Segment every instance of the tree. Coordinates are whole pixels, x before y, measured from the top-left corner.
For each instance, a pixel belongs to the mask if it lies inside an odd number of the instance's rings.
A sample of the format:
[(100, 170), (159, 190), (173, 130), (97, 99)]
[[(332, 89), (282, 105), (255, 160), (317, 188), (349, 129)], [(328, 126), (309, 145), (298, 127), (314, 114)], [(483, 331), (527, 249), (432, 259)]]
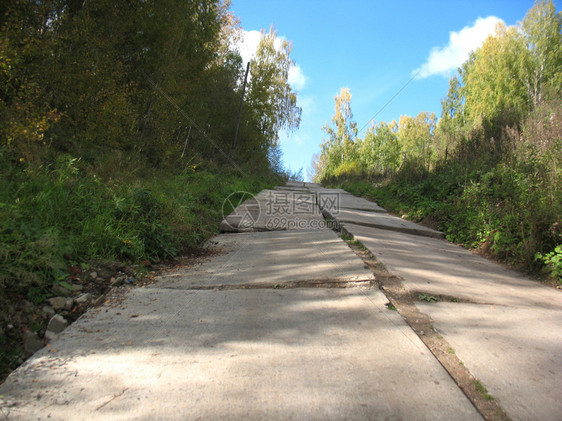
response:
[(495, 36), (490, 36), (479, 49), (472, 53), (470, 59), (462, 66), (461, 73), (463, 84), (460, 90), (465, 102), (464, 109), (467, 122), (477, 125), (481, 123), (492, 124), (500, 117), (505, 126), (519, 120), (529, 109), (529, 101), (525, 84), (525, 67), (526, 57), (528, 53), (523, 38), (517, 28), (513, 27), (508, 28), (502, 24), (498, 24)]
[(390, 123), (382, 122), (379, 125), (369, 128), (359, 147), (359, 159), (363, 168), (372, 175), (379, 174), (387, 174), (395, 172), (399, 168), (402, 157), (402, 148), (398, 136), (398, 124), (394, 121)]
[(299, 127), (302, 109), (297, 106), (297, 93), (293, 91), (288, 82), (289, 69), (295, 63), (290, 57), (292, 44), (286, 40), (282, 40), (277, 37), (277, 31), (271, 26), (269, 33), (262, 29), (260, 42), (255, 57), (250, 64), (250, 81), (248, 85), (248, 101), (253, 114), (253, 118), (258, 124), (258, 130), (264, 137), (265, 144), (269, 146), (277, 145), (280, 129), (295, 130)]
[(357, 155), (355, 144), (357, 136), (357, 123), (353, 121), (353, 115), (351, 109), (351, 94), (348, 88), (341, 88), (340, 94), (335, 96), (335, 102), (334, 113), (331, 120), (333, 127), (327, 124), (321, 129), (330, 137), (322, 142), (322, 155), (326, 155), (326, 166), (325, 171), (330, 175), (334, 174), (342, 164), (356, 161)]
[(398, 125), (398, 137), (402, 146), (405, 158), (409, 163), (414, 163), (420, 167), (428, 170), (432, 161), (434, 149), (433, 138), (436, 121), (436, 117), (434, 113), (424, 112), (420, 112), (415, 118), (407, 116), (401, 116)]
[(551, 97), (560, 97), (560, 92), (562, 85), (562, 35), (561, 31), (562, 23), (562, 13), (556, 13), (556, 8), (551, 0), (536, 1), (534, 6), (527, 13), (521, 24), (526, 45), (529, 52), (527, 67), (528, 74), (525, 83), (528, 91), (528, 95), (535, 107), (543, 100), (545, 92)]

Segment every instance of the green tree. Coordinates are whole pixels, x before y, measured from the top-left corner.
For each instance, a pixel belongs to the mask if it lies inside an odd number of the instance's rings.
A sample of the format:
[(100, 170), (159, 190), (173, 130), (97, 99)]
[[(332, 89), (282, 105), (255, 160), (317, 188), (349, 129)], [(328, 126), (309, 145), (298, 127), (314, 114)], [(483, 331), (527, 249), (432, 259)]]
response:
[(562, 87), (562, 13), (556, 12), (556, 8), (551, 0), (536, 1), (534, 6), (527, 13), (521, 24), (526, 45), (529, 52), (527, 74), (525, 82), (529, 97), (535, 107), (543, 100), (545, 93), (551, 97), (559, 99)]
[(490, 36), (479, 49), (472, 53), (470, 59), (462, 66), (461, 73), (463, 85), (460, 90), (465, 102), (464, 109), (467, 122), (478, 125), (482, 123), (491, 124), (499, 118), (503, 120), (503, 124), (510, 124), (519, 119), (529, 110), (529, 100), (525, 86), (525, 63), (528, 52), (521, 34), (515, 27), (508, 28), (502, 24), (498, 24), (495, 36)]
[(250, 80), (248, 88), (248, 102), (250, 106), (253, 120), (256, 121), (258, 130), (263, 137), (261, 147), (268, 149), (276, 146), (279, 138), (279, 131), (283, 129), (294, 130), (299, 128), (302, 109), (297, 106), (297, 93), (293, 91), (288, 82), (289, 69), (294, 63), (290, 56), (292, 44), (286, 40), (282, 40), (277, 37), (277, 32), (272, 26), (268, 32), (262, 29), (260, 42), (255, 57), (250, 64)]
[(405, 159), (409, 162), (429, 171), (434, 155), (434, 146), (433, 141), (436, 122), (436, 117), (434, 113), (422, 112), (415, 117), (406, 116), (401, 116), (398, 125), (398, 137), (402, 146)]
[(362, 167), (371, 175), (390, 174), (394, 172), (399, 168), (402, 158), (402, 148), (398, 136), (398, 124), (394, 121), (390, 123), (382, 122), (379, 125), (369, 128), (359, 147), (359, 158)]
[(333, 127), (327, 124), (321, 129), (328, 135), (328, 139), (324, 139), (321, 147), (322, 149), (321, 155), (325, 155), (325, 170), (328, 175), (334, 175), (342, 165), (357, 162), (357, 149), (355, 144), (357, 136), (357, 124), (353, 119), (353, 114), (351, 110), (351, 94), (348, 88), (341, 88), (340, 94), (335, 96), (335, 102), (334, 113), (331, 120)]

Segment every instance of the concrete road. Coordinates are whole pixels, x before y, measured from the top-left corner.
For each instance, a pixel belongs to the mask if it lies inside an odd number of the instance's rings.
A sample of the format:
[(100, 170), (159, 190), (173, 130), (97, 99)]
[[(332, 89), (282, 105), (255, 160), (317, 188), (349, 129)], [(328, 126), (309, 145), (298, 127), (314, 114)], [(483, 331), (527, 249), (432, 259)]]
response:
[(176, 288), (181, 289), (230, 287), (234, 286), (263, 287), (283, 286), (287, 284), (301, 284), (305, 282), (325, 282), (334, 283), (363, 281), (368, 282), (374, 280), (374, 276), (370, 270), (366, 268), (360, 258), (350, 252), (349, 248), (332, 230), (320, 229), (316, 230), (303, 230), (241, 233), (217, 236), (212, 242), (214, 250), (219, 251), (218, 255), (190, 268), (170, 271), (161, 276), (161, 280), (155, 287)]
[(409, 291), (437, 296), (442, 295), (470, 301), (474, 303), (418, 303), (418, 308), (433, 319), (435, 329), (449, 342), (471, 373), (483, 382), (492, 396), (499, 402), (509, 417), (515, 420), (561, 420), (562, 408), (559, 392), (562, 388), (562, 291), (551, 289), (444, 240), (343, 222), (343, 228), (361, 242), (395, 275), (399, 276)]
[[(163, 273), (158, 282), (150, 287), (132, 289), (121, 302), (108, 303), (87, 313), (63, 332), (50, 346), (39, 351), (9, 377), (0, 388), (0, 415), (11, 420), (91, 420), (282, 419), (323, 420), (332, 419), (479, 420), (481, 416), (432, 354), (398, 314), (385, 306), (387, 299), (380, 290), (369, 284), (374, 275), (332, 230), (306, 229), (219, 235), (212, 241), (216, 254), (195, 266), (175, 269)], [(321, 211), (315, 207), (307, 221), (315, 221)], [(274, 201), (288, 191), (279, 190), (272, 193)], [(263, 203), (269, 192), (264, 192), (260, 199)]]
[(89, 313), (67, 329), (51, 348), (38, 353), (10, 377), (0, 390), (10, 420), (100, 420), (295, 419), (308, 420), (349, 419), (478, 420), (478, 413), (419, 339), (405, 324), (399, 315), (384, 306), (386, 299), (380, 291), (370, 288), (325, 289), (307, 288), (276, 290), (266, 289), (215, 291), (154, 289), (135, 289), (120, 306)]

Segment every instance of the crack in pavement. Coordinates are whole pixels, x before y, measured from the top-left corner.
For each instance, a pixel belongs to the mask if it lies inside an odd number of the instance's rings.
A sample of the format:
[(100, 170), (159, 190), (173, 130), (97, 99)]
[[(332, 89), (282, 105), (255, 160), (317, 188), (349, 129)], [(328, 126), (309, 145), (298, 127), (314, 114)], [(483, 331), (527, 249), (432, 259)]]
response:
[[(451, 346), (432, 325), (433, 321), (430, 316), (420, 311), (416, 306), (416, 302), (423, 302), (417, 295), (425, 293), (421, 291), (409, 292), (404, 286), (401, 279), (387, 271), (383, 264), (367, 249), (347, 241), (342, 238), (355, 253), (374, 272), (376, 284), (394, 307), (450, 376), (480, 414), (488, 421), (505, 421), (509, 419), (505, 411), (497, 401), (478, 387), (483, 385), (464, 365)], [(465, 299), (461, 300), (453, 296), (439, 295), (432, 295), (444, 301), (475, 304), (486, 304), (484, 303), (476, 303)], [(339, 232), (340, 236), (350, 234)], [(389, 306), (389, 311), (393, 310)]]

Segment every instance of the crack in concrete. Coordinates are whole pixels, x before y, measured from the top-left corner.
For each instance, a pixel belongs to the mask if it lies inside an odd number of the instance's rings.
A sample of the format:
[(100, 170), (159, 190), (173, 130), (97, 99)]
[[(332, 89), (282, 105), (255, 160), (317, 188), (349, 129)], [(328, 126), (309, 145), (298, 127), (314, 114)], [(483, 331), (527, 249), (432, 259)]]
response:
[[(497, 401), (481, 393), (478, 387), (481, 383), (465, 366), (455, 353), (454, 350), (432, 325), (433, 321), (430, 316), (422, 312), (417, 308), (415, 303), (424, 301), (419, 298), (418, 294), (425, 294), (421, 291), (408, 291), (403, 284), (401, 279), (387, 271), (384, 265), (365, 247), (360, 247), (357, 243), (343, 239), (348, 245), (363, 261), (372, 270), (376, 280), (373, 284), (377, 285), (386, 297), (410, 327), (422, 341), (484, 419), (488, 421), (506, 421), (510, 419)], [(442, 300), (452, 302), (489, 305), (485, 303), (478, 303), (452, 296), (429, 294)], [(354, 238), (350, 233), (343, 230), (338, 235)], [(389, 311), (395, 311), (389, 307)]]
[(277, 283), (275, 282), (253, 283), (241, 284), (234, 285), (230, 284), (196, 285), (191, 286), (184, 288), (159, 287), (158, 289), (189, 290), (222, 290), (267, 289), (282, 289), (305, 288), (344, 288), (367, 287), (374, 286), (375, 284), (373, 279), (361, 279), (357, 280), (345, 280), (339, 281), (317, 280), (285, 281)]

